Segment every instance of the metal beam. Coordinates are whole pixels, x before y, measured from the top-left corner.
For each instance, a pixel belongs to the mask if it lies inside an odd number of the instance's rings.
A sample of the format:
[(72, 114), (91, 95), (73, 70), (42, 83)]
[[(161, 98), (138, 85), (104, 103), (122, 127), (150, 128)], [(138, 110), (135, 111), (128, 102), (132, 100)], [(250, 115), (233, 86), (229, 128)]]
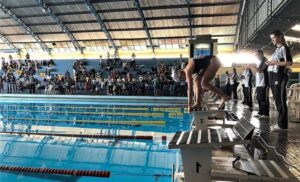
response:
[[(207, 28), (224, 27), (237, 26), (237, 24), (233, 23), (229, 24), (208, 24), (196, 25), (192, 25), (192, 28)], [(171, 27), (148, 27), (149, 30), (158, 30), (175, 29), (180, 29), (187, 28), (187, 26), (175, 26)], [(106, 30), (111, 32), (126, 31), (135, 31), (144, 30), (144, 28), (125, 28), (127, 29), (121, 28), (116, 28), (114, 29), (110, 29)], [(79, 31), (72, 31), (71, 33), (91, 32), (98, 32), (98, 30), (86, 30), (82, 31), (78, 30)], [(64, 32), (41, 32), (38, 34), (57, 34), (64, 33)], [(2, 26), (2, 28), (4, 27), (8, 27), (6, 26)]]
[[(64, 2), (62, 2), (48, 3), (48, 6), (62, 6), (73, 5), (77, 5), (86, 4), (83, 1), (79, 0), (80, 1), (76, 0), (72, 0), (74, 1)], [(15, 9), (26, 8), (39, 7), (39, 5), (35, 4), (28, 4), (24, 5), (20, 5), (7, 7), (10, 9)], [(130, 0), (91, 0), (92, 3), (100, 3), (115, 2), (128, 1), (132, 1)]]
[(21, 51), (17, 48), (17, 47), (13, 45), (13, 43), (4, 36), (1, 34), (0, 35), (0, 39), (6, 44), (13, 50), (17, 52)]
[(107, 38), (114, 48), (116, 52), (117, 48), (117, 47), (110, 34), (105, 24), (100, 16), (97, 12), (91, 1), (92, 0), (84, 0), (88, 8), (93, 14), (96, 18), (101, 27)]
[(192, 29), (193, 31), (192, 26), (192, 20), (191, 13), (192, 15), (191, 10), (191, 2), (190, 1), (192, 0), (186, 0), (188, 7), (188, 16), (189, 26), (189, 30), (190, 34), (189, 34), (191, 39), (192, 39), (193, 33), (193, 32)]
[(240, 37), (240, 32), (242, 27), (241, 26), (243, 18), (245, 8), (246, 2), (246, 0), (242, 0), (240, 5), (239, 12), (238, 21), (237, 19), (238, 23), (237, 21), (238, 24), (236, 28), (236, 32), (235, 41), (234, 40), (235, 44), (235, 49), (237, 52), (238, 48), (238, 41)]
[(83, 49), (77, 41), (76, 39), (69, 29), (61, 20), (51, 9), (45, 2), (44, 0), (36, 0), (36, 1), (43, 10), (44, 11), (61, 27), (62, 31), (66, 33), (70, 39), (72, 43), (76, 50), (81, 51), (79, 52), (83, 53)]
[[(229, 42), (227, 43), (218, 43), (218, 46), (234, 46), (234, 42)], [(0, 49), (0, 52), (4, 52), (2, 51), (7, 52), (7, 50), (5, 49)], [(159, 46), (158, 45), (154, 45), (154, 47), (159, 48)], [(122, 46), (118, 46), (117, 48), (122, 48)], [(29, 42), (24, 42), (27, 43)]]
[[(174, 39), (182, 39), (189, 38), (189, 36), (175, 36), (170, 37), (152, 37), (152, 40), (157, 40)], [(119, 38), (114, 40), (124, 41), (128, 41), (143, 40), (147, 40), (147, 38)], [(218, 35), (212, 35), (213, 38), (224, 37), (233, 37), (236, 35), (234, 34), (220, 34)], [(77, 41), (86, 41), (84, 42), (93, 41), (107, 41), (107, 39), (82, 39)], [(20, 44), (33, 43), (35, 42), (12, 42), (15, 44)], [(45, 41), (46, 43), (61, 42), (68, 42), (66, 41)]]
[[(235, 26), (238, 24), (209, 24), (207, 25), (193, 25), (192, 28), (202, 28), (219, 27)], [(188, 27), (186, 26), (175, 26), (173, 27), (157, 27), (147, 28), (150, 30), (157, 30), (174, 29), (183, 29)], [(109, 29), (108, 31), (112, 32), (115, 31), (142, 31), (145, 29), (141, 28), (129, 28), (125, 29)], [(98, 30), (83, 30), (71, 31), (71, 33), (87, 33), (92, 32), (94, 33), (99, 32), (103, 32), (103, 31), (96, 29)], [(41, 35), (45, 35), (50, 34), (48, 35), (60, 34), (64, 34), (64, 32), (41, 32), (36, 34)], [(17, 33), (15, 34), (5, 34), (5, 36), (22, 35), (28, 35), (24, 33)]]
[(39, 44), (43, 50), (50, 54), (51, 52), (50, 48), (48, 48), (48, 47), (35, 33), (30, 27), (26, 25), (24, 21), (21, 19), (15, 14), (6, 7), (1, 3), (0, 4), (0, 8), (5, 14), (10, 16), (13, 19), (20, 25), (22, 25), (22, 26), (28, 34), (30, 34)]
[[(235, 26), (238, 24), (204, 24), (200, 25), (192, 25), (192, 28), (205, 28), (218, 27), (222, 27)], [(176, 29), (185, 29), (188, 27), (186, 26), (173, 26), (171, 27), (150, 27), (147, 29), (152, 30), (159, 30)], [(111, 29), (108, 31), (134, 31), (145, 30), (142, 28), (129, 28), (125, 29)]]
[[(235, 16), (240, 15), (237, 13), (218, 13), (214, 14), (195, 14), (187, 15), (167, 16), (149, 17), (145, 17), (145, 20), (148, 21), (158, 20), (175, 19), (180, 19), (197, 18), (216, 17)], [(115, 19), (103, 19), (103, 22), (121, 22), (140, 21), (140, 18), (119, 18)], [(97, 23), (97, 20), (88, 20), (84, 21), (80, 20), (81, 21), (64, 21), (64, 24), (73, 24), (92, 23)], [(33, 24), (28, 24), (28, 26), (48, 25), (58, 25), (55, 23), (37, 23)], [(44, 14), (38, 14), (40, 15), (24, 16), (20, 17), (23, 18), (29, 18), (38, 17), (49, 16)], [(0, 19), (10, 19), (9, 17), (5, 17), (1, 18), (0, 16)], [(56, 13), (57, 16), (63, 16), (59, 14), (61, 13)], [(7, 25), (12, 27), (15, 25)], [(75, 15), (71, 13), (70, 13), (70, 15)], [(84, 14), (86, 13), (81, 13)]]
[[(81, 41), (87, 42), (90, 41), (108, 41), (105, 39), (91, 39), (89, 40), (78, 40)], [(142, 40), (147, 40), (147, 38), (143, 38), (145, 39), (123, 39), (120, 41), (127, 41)], [(229, 42), (227, 43), (218, 43), (218, 45), (234, 45), (234, 42)], [(32, 43), (36, 43), (34, 42), (14, 42), (17, 44), (23, 44)], [(49, 41), (46, 43), (53, 43), (64, 42), (68, 42), (66, 41)], [(187, 38), (189, 38), (189, 36), (184, 37)], [(157, 47), (155, 44), (154, 47)], [(159, 39), (157, 40), (161, 40), (163, 39)], [(121, 47), (123, 46), (118, 46)], [(154, 38), (153, 40), (155, 40)]]
[[(236, 16), (239, 14), (237, 13), (217, 13), (213, 14), (199, 14), (191, 15), (191, 18), (201, 18), (210, 17), (229, 16)], [(145, 17), (145, 20), (155, 20), (174, 19), (185, 19), (189, 17), (189, 15), (179, 15), (175, 16), (165, 16), (149, 17)], [(80, 12), (70, 12), (60, 13), (56, 13), (57, 16), (61, 16), (78, 15), (88, 15), (92, 13), (89, 11), (82, 11)], [(122, 18), (120, 19), (103, 19), (103, 22), (114, 22), (133, 21), (140, 21), (140, 18)], [(42, 17), (46, 17), (49, 15), (43, 14), (36, 14), (34, 15), (24, 15), (21, 17), (19, 18), (29, 18)], [(11, 19), (8, 17), (0, 17), (0, 19)], [(97, 13), (102, 13), (99, 11), (97, 11)], [(91, 21), (93, 20), (88, 20)]]
[(15, 51), (11, 49), (0, 49), (0, 53), (15, 53)]
[[(234, 1), (219, 2), (213, 3), (199, 3), (191, 4), (191, 8), (206, 7), (224, 6), (228, 6), (237, 5), (241, 2), (236, 0)], [(186, 4), (177, 4), (173, 5), (161, 5), (157, 6), (141, 7), (142, 10), (152, 10), (167, 9), (171, 9), (186, 8)], [(119, 12), (132, 11), (136, 11), (136, 8), (116, 8), (118, 9), (114, 9), (98, 10), (95, 12), (99, 13), (106, 13)], [(63, 3), (52, 3), (51, 6), (57, 6), (74, 5), (85, 4), (81, 1), (74, 1), (77, 3), (74, 3), (70, 2), (69, 4)], [(90, 3), (104, 3), (106, 2), (95, 0), (90, 0)], [(61, 14), (56, 14), (59, 15), (65, 14), (63, 13)], [(16, 7), (10, 7), (12, 9)], [(33, 6), (28, 6), (31, 7)], [(76, 12), (79, 13), (81, 12)]]
[(154, 52), (153, 42), (152, 41), (149, 29), (147, 23), (145, 19), (145, 17), (140, 4), (139, 1), (140, 0), (135, 0), (135, 5), (137, 8), (140, 16), (143, 23), (143, 28), (145, 29), (147, 36), (149, 42), (152, 50)]

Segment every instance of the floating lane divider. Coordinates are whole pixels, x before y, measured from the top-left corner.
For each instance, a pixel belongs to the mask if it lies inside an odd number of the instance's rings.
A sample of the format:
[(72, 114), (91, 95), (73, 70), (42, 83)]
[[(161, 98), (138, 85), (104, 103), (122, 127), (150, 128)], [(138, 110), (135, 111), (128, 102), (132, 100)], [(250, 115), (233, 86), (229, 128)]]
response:
[[(158, 111), (175, 112), (180, 112), (183, 110), (181, 109), (186, 107), (187, 106), (169, 107), (171, 106), (163, 107), (147, 107), (149, 108), (141, 107), (95, 107), (87, 106), (89, 107), (75, 106), (60, 106), (54, 105), (52, 106), (21, 106), (23, 108), (60, 108), (77, 109), (89, 109), (106, 110), (125, 110), (142, 111)], [(10, 105), (7, 107), (15, 107), (19, 108), (21, 107), (18, 105)], [(0, 107), (1, 109), (1, 105)], [(185, 110), (187, 110), (186, 108)]]
[[(95, 109), (112, 110), (132, 110), (147, 111), (150, 109), (148, 108), (132, 107), (90, 107), (92, 106), (85, 107), (69, 106), (59, 106), (55, 105), (51, 106), (51, 105), (49, 106), (21, 106), (24, 108), (61, 108), (78, 109)], [(20, 108), (20, 106), (18, 105), (10, 105), (7, 107), (15, 107)]]
[(181, 108), (152, 108), (154, 109), (152, 110), (157, 112), (158, 111), (173, 112), (181, 112)]
[(177, 113), (173, 112), (175, 113), (169, 113), (168, 117), (169, 116), (171, 118), (183, 117), (182, 116), (184, 115), (181, 113)]
[(64, 111), (58, 111), (52, 110), (54, 111), (49, 111), (41, 110), (43, 111), (29, 110), (9, 110), (5, 112), (9, 112), (24, 113), (47, 113), (47, 112), (59, 114), (74, 114), (91, 115), (105, 115), (122, 116), (133, 116), (150, 117), (148, 116), (155, 117), (163, 117), (163, 113), (137, 113), (119, 112), (100, 112), (102, 111), (96, 112), (82, 112)]
[[(43, 135), (50, 136), (69, 137), (89, 138), (94, 138), (119, 139), (127, 139), (146, 140), (153, 140), (153, 136), (149, 135), (135, 135), (137, 136), (131, 135), (111, 135), (93, 134), (74, 134), (56, 133), (38, 132), (39, 133), (29, 132), (21, 132), (5, 131), (1, 131), (0, 133), (5, 134), (25, 135), (40, 135), (45, 136)], [(162, 140), (166, 140), (166, 136), (162, 136)]]
[(161, 121), (124, 121), (114, 120), (116, 121), (110, 120), (69, 120), (55, 119), (51, 119), (29, 118), (17, 118), (7, 117), (3, 119), (13, 120), (34, 121), (55, 122), (63, 122), (88, 123), (106, 124), (119, 125), (165, 125), (165, 121), (161, 120)]
[(61, 169), (43, 168), (23, 167), (9, 166), (5, 166), (1, 165), (0, 168), (1, 171), (19, 172), (26, 173), (39, 173), (48, 174), (63, 175), (82, 176), (87, 176), (98, 177), (109, 178), (110, 176), (110, 171), (105, 171), (87, 170), (83, 170), (65, 169)]

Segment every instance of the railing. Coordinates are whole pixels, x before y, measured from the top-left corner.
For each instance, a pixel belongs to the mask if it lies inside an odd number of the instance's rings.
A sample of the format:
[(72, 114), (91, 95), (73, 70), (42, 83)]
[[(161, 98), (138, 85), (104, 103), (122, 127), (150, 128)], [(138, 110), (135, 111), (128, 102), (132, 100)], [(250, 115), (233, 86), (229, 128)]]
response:
[(250, 0), (252, 1), (247, 1), (247, 2), (243, 16), (241, 28), (241, 31), (239, 45), (240, 48), (247, 46), (248, 42), (249, 42), (255, 38), (255, 37), (258, 33), (266, 24), (268, 22), (271, 20), (279, 9), (289, 1), (287, 0), (259, 0), (261, 1), (255, 0)]

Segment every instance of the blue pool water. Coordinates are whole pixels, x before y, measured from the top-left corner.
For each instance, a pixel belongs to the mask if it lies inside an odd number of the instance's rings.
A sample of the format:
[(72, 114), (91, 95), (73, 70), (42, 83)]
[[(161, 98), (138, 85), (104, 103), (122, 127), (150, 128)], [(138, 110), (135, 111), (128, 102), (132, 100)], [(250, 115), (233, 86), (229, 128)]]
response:
[(5, 131), (42, 132), (88, 134), (133, 135), (150, 135), (154, 136), (154, 141), (140, 140), (91, 139), (64, 137), (48, 137), (50, 136), (0, 134), (0, 165), (28, 167), (38, 167), (68, 169), (95, 170), (107, 170), (111, 172), (111, 178), (81, 177), (75, 177), (64, 175), (40, 175), (32, 173), (22, 173), (6, 172), (0, 171), (0, 181), (84, 181), (132, 181), (136, 180), (143, 181), (171, 181), (172, 165), (178, 162), (178, 151), (168, 149), (166, 141), (161, 140), (162, 135), (167, 136), (167, 140), (170, 140), (173, 133), (179, 130), (187, 130), (189, 127), (190, 116), (184, 112), (183, 108), (175, 107), (171, 105), (158, 104), (145, 106), (139, 102), (135, 105), (131, 103), (130, 106), (120, 102), (120, 104), (95, 103), (91, 104), (86, 103), (82, 104), (68, 102), (68, 104), (48, 103), (35, 103), (7, 102), (0, 104), (0, 131)]

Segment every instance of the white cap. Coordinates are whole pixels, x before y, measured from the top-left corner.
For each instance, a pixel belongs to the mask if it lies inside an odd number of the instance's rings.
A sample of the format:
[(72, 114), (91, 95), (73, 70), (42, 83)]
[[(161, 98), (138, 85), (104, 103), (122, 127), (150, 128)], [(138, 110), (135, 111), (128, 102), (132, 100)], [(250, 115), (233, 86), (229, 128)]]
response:
[(181, 70), (175, 69), (177, 68), (172, 68), (171, 72), (171, 76), (174, 81), (176, 82), (180, 82)]

